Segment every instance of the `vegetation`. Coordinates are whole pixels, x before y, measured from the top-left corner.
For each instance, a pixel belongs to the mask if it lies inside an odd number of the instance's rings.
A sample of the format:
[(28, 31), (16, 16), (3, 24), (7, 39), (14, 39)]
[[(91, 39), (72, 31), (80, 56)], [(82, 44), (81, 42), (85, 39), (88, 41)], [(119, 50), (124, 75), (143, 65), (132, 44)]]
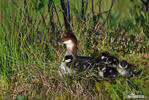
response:
[[(149, 0), (64, 0), (42, 0), (0, 0), (0, 71), (0, 99), (5, 100), (15, 99), (20, 100), (45, 100), (52, 99), (61, 100), (96, 99), (107, 99), (120, 100), (133, 93), (137, 95), (144, 95), (147, 99), (149, 96), (149, 57)], [(107, 81), (99, 77), (96, 81), (91, 74), (85, 74), (83, 73), (79, 75), (66, 77), (66, 78), (58, 76), (57, 72), (65, 51), (64, 46), (59, 44), (55, 41), (58, 37), (58, 35), (63, 31), (73, 31), (77, 38), (79, 43), (79, 55), (98, 57), (102, 51), (107, 51), (119, 58), (119, 60), (125, 59), (126, 60), (135, 66), (136, 70), (143, 69), (143, 72), (138, 77), (126, 78), (119, 76), (115, 84), (111, 84)]]

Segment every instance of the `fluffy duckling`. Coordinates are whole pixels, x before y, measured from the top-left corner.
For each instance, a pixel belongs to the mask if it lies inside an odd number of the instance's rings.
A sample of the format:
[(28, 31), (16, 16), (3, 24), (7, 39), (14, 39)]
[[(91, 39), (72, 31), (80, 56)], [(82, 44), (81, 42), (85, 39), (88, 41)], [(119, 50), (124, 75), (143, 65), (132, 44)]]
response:
[(133, 65), (128, 63), (126, 60), (122, 60), (119, 64), (117, 68), (117, 70), (120, 74), (120, 75), (128, 77), (131, 77), (139, 75), (142, 71), (143, 70), (137, 71), (139, 72), (134, 72), (134, 66)]
[(119, 62), (117, 58), (109, 54), (111, 53), (107, 52), (104, 52), (102, 53), (101, 54), (101, 60), (102, 60), (104, 64), (111, 65), (111, 67), (115, 67), (116, 68), (118, 66)]
[(103, 78), (110, 80), (111, 83), (115, 83), (115, 80), (117, 76), (117, 69), (115, 67), (108, 65), (104, 65), (103, 67), (99, 67), (98, 74), (100, 76)]

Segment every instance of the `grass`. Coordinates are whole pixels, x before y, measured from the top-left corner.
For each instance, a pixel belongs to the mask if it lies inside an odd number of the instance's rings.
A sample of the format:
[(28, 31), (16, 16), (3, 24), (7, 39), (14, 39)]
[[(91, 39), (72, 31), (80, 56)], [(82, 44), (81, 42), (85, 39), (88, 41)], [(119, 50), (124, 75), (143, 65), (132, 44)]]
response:
[[(92, 19), (93, 18), (89, 17), (85, 24), (78, 23), (77, 25), (73, 26), (73, 30), (78, 40), (79, 44), (79, 55), (98, 57), (102, 51), (108, 51), (112, 54), (119, 58), (119, 60), (124, 59), (136, 66), (136, 70), (143, 69), (143, 72), (138, 77), (126, 78), (119, 76), (115, 84), (111, 84), (106, 80), (99, 77), (96, 81), (91, 74), (82, 74), (75, 76), (70, 76), (67, 78), (63, 78), (58, 75), (57, 71), (59, 68), (60, 63), (65, 52), (63, 45), (58, 45), (55, 41), (63, 29), (60, 29), (58, 25), (54, 26), (58, 29), (52, 33), (49, 21), (49, 16), (46, 8), (40, 11), (36, 11), (34, 7), (35, 4), (31, 1), (27, 1), (27, 6), (28, 12), (26, 12), (24, 5), (23, 0), (16, 2), (18, 7), (13, 4), (11, 0), (0, 1), (0, 19), (1, 17), (0, 26), (0, 33), (3, 35), (0, 35), (0, 99), (5, 100), (13, 99), (22, 100), (37, 100), (54, 99), (58, 100), (99, 99), (125, 99), (125, 95), (126, 96), (132, 93), (140, 95), (144, 95), (147, 99), (149, 96), (149, 68), (149, 42), (148, 38), (143, 30), (144, 27), (141, 27), (141, 22), (140, 24), (136, 24), (132, 27), (125, 21), (115, 27), (111, 27), (113, 19), (112, 14), (109, 20), (104, 27), (100, 24), (96, 31), (92, 26)], [(145, 17), (147, 20), (148, 22), (148, 17)]]

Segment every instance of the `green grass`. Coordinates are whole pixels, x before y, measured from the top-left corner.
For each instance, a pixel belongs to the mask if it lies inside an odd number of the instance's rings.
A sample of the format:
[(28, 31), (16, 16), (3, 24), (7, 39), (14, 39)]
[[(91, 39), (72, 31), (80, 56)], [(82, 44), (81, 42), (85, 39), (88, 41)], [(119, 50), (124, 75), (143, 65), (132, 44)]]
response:
[[(49, 16), (47, 6), (39, 11), (35, 10), (35, 2), (27, 1), (28, 12), (27, 13), (24, 7), (24, 1), (20, 0), (15, 3), (19, 6), (14, 5), (11, 0), (0, 0), (0, 32), (1, 33), (0, 38), (0, 99), (5, 100), (15, 99), (22, 100), (40, 100), (51, 99), (62, 100), (103, 99), (108, 99), (119, 100), (132, 93), (143, 95), (147, 98), (149, 97), (149, 68), (149, 40), (145, 32), (146, 32), (146, 23), (149, 22), (147, 14), (142, 17), (134, 14), (130, 15), (136, 17), (130, 18), (129, 21), (124, 19), (120, 21), (121, 23), (117, 25), (117, 21), (113, 14), (114, 10), (110, 16), (110, 20), (103, 26), (101, 25), (101, 21), (99, 26), (95, 31), (93, 28), (92, 19), (91, 15), (87, 17), (86, 25), (81, 23), (75, 17), (80, 16), (72, 11), (73, 17), (73, 23), (71, 23), (74, 32), (78, 40), (79, 44), (79, 55), (98, 57), (102, 51), (108, 51), (112, 54), (119, 58), (119, 60), (125, 59), (126, 60), (134, 65), (135, 65), (136, 70), (143, 69), (143, 72), (138, 77), (134, 77), (127, 79), (123, 77), (119, 76), (115, 84), (111, 84), (107, 81), (99, 77), (98, 81), (94, 79), (92, 75), (83, 73), (74, 77), (70, 76), (69, 78), (63, 78), (58, 75), (57, 71), (59, 68), (60, 63), (65, 52), (64, 46), (56, 43), (57, 36), (61, 33), (62, 29), (56, 24), (56, 31), (51, 33), (51, 29), (49, 21)], [(138, 22), (134, 19), (140, 18), (145, 23)], [(60, 11), (59, 12), (61, 23), (64, 22)], [(53, 21), (57, 22), (56, 17)], [(57, 9), (61, 6), (57, 5)], [(102, 10), (107, 9), (107, 6)], [(102, 17), (101, 16), (102, 20), (106, 17)], [(63, 29), (64, 27), (63, 23), (62, 25)], [(43, 20), (44, 17), (45, 23)], [(77, 8), (78, 10), (81, 8)]]

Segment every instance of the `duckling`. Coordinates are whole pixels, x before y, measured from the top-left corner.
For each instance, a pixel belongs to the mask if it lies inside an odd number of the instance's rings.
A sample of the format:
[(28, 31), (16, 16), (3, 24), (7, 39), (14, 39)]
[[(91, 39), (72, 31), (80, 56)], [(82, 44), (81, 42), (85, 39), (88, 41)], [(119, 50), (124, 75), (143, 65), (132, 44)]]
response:
[(101, 55), (101, 59), (105, 61), (105, 63), (108, 59), (110, 55), (110, 53), (108, 52), (102, 52)]
[(137, 71), (139, 72), (134, 72), (134, 66), (133, 65), (128, 63), (126, 60), (122, 60), (119, 64), (117, 68), (117, 70), (120, 74), (121, 75), (127, 77), (131, 77), (139, 75), (142, 71), (143, 70)]
[(63, 61), (63, 62), (67, 64), (65, 65), (70, 68), (72, 63), (73, 63), (73, 56), (71, 55), (66, 55)]
[(100, 76), (103, 78), (110, 80), (110, 81), (113, 85), (115, 82), (115, 80), (117, 76), (117, 69), (114, 67), (110, 65), (103, 65), (105, 66), (99, 67), (98, 74)]
[(105, 65), (106, 64), (111, 65), (111, 67), (115, 67), (116, 68), (118, 66), (119, 62), (117, 58), (109, 54), (111, 53), (108, 52), (103, 52), (102, 51), (101, 56), (102, 54), (101, 59)]

